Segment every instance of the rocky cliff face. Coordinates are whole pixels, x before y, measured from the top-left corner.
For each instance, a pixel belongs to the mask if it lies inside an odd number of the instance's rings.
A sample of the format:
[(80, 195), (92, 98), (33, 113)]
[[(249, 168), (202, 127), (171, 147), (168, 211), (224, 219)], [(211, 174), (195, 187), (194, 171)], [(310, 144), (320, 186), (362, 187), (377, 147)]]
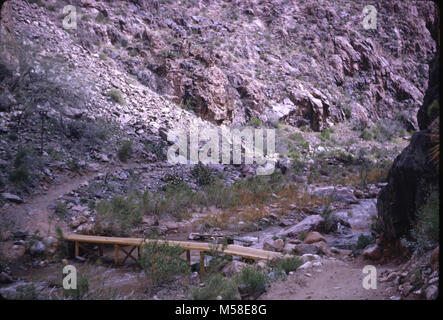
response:
[[(350, 118), (365, 122), (381, 118), (401, 118), (407, 128), (417, 128), (415, 115), (423, 100), (424, 91), (427, 86), (428, 65), (435, 52), (435, 45), (430, 32), (436, 22), (436, 9), (431, 1), (400, 1), (392, 0), (376, 3), (377, 21), (376, 29), (364, 30), (363, 25), (365, 1), (263, 1), (259, 0), (239, 1), (159, 1), (135, 0), (126, 2), (83, 0), (74, 2), (78, 10), (78, 29), (69, 33), (70, 38), (92, 53), (110, 58), (120, 70), (136, 78), (141, 83), (171, 101), (193, 111), (203, 118), (219, 124), (246, 123), (252, 116), (268, 122), (280, 118), (290, 124), (311, 126), (315, 130), (321, 130), (330, 123)], [(61, 23), (60, 11), (64, 1), (44, 0), (35, 4), (15, 13), (32, 15), (45, 8), (44, 17), (59, 27)]]
[(388, 185), (382, 189), (378, 195), (378, 203), (377, 203), (379, 219), (383, 227), (386, 240), (390, 241), (398, 239), (402, 236), (407, 236), (416, 218), (417, 210), (422, 207), (430, 190), (439, 190), (439, 174), (438, 165), (432, 160), (431, 149), (437, 142), (432, 139), (431, 133), (439, 134), (439, 110), (440, 98), (439, 94), (440, 82), (440, 63), (438, 55), (431, 66), (429, 87), (426, 93), (424, 102), (418, 113), (418, 124), (421, 130), (413, 135), (410, 143), (395, 160), (388, 176)]

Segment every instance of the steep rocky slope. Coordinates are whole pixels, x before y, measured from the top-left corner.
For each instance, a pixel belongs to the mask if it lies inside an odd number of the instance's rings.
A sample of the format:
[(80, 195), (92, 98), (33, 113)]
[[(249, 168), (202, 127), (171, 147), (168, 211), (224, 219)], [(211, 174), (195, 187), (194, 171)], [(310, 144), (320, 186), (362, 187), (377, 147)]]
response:
[[(220, 123), (243, 123), (253, 117), (273, 121), (277, 118), (283, 118), (289, 123), (311, 126), (315, 130), (321, 130), (329, 123), (349, 118), (373, 120), (383, 117), (403, 117), (407, 125), (416, 127), (415, 114), (422, 101), (427, 81), (428, 65), (435, 51), (430, 31), (435, 23), (436, 12), (432, 2), (419, 1), (405, 3), (401, 1), (384, 1), (377, 4), (377, 30), (365, 30), (362, 25), (365, 1), (289, 1), (189, 1), (183, 2), (165, 1), (155, 6), (156, 1), (134, 1), (125, 8), (120, 5), (106, 5), (92, 1), (83, 1), (81, 12), (83, 16), (78, 35), (81, 42), (94, 52), (103, 52), (121, 63), (122, 68), (135, 75), (145, 85), (194, 111), (204, 118)], [(97, 16), (104, 18), (97, 24)], [(115, 46), (126, 49), (116, 51)]]
[[(253, 117), (273, 121), (277, 118), (283, 118), (289, 123), (311, 126), (314, 130), (321, 130), (329, 123), (351, 118), (365, 121), (388, 117), (398, 117), (404, 120), (406, 126), (417, 128), (415, 114), (422, 101), (427, 82), (428, 65), (436, 49), (430, 31), (436, 23), (436, 11), (433, 3), (426, 1), (384, 1), (376, 4), (377, 14), (377, 28), (366, 30), (362, 26), (364, 1), (206, 1), (90, 1), (78, 1), (78, 28), (68, 33), (60, 29), (61, 20), (59, 12), (63, 1), (42, 1), (17, 11), (32, 18), (38, 12), (39, 25), (49, 20), (58, 31), (50, 32), (46, 36), (63, 35), (92, 53), (110, 58), (105, 63), (115, 63), (120, 71), (134, 76), (144, 85), (168, 99), (195, 112), (203, 118), (220, 123), (243, 123)], [(33, 21), (24, 19), (23, 31), (35, 32), (25, 26)]]

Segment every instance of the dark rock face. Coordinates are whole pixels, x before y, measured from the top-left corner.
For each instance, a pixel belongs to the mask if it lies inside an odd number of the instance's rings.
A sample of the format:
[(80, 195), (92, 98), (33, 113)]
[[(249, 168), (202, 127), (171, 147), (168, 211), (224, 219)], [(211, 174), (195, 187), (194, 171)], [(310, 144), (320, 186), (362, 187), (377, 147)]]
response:
[(425, 94), (423, 104), (419, 110), (417, 116), (417, 120), (420, 130), (425, 130), (436, 117), (436, 110), (429, 110), (432, 105), (436, 108), (440, 106), (435, 104), (435, 100), (436, 101), (440, 102), (440, 97), (439, 93), (440, 89), (440, 83), (439, 79), (440, 75), (440, 59), (438, 55), (433, 64), (430, 73), (429, 86)]
[(380, 222), (385, 233), (386, 239), (397, 239), (408, 232), (414, 219), (416, 210), (423, 205), (430, 187), (438, 184), (438, 177), (435, 166), (429, 160), (429, 150), (432, 146), (431, 140), (428, 134), (428, 129), (414, 134), (411, 143), (395, 160), (388, 176), (388, 185), (383, 188), (378, 195), (377, 208)]
[(434, 144), (429, 135), (432, 131), (427, 127), (434, 121), (439, 121), (439, 117), (438, 112), (434, 114), (428, 110), (432, 104), (439, 106), (440, 101), (439, 92), (440, 81), (439, 80), (439, 56), (437, 56), (433, 63), (430, 73), (430, 80), (423, 104), (418, 113), (418, 123), (421, 130), (413, 135), (411, 142), (394, 161), (393, 165), (388, 174), (388, 184), (379, 192), (377, 202), (378, 219), (384, 231), (384, 239), (388, 242), (398, 239), (402, 236), (407, 235), (415, 219), (416, 212), (425, 202), (427, 195), (431, 188), (439, 188), (439, 171), (435, 164), (431, 161), (430, 149)]

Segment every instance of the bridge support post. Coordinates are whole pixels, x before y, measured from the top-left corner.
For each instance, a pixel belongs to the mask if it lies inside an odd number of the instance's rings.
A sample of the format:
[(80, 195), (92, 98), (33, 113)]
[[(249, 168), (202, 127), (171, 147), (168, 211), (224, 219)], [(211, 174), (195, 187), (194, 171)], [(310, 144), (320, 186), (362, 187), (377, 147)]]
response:
[(204, 252), (202, 251), (200, 251), (200, 275), (203, 275), (205, 273), (204, 258)]
[(119, 264), (119, 245), (115, 244), (114, 247), (115, 264), (116, 268)]
[(75, 241), (75, 257), (78, 257), (79, 255), (79, 242), (77, 241)]
[(188, 264), (190, 265), (191, 261), (191, 254), (190, 250), (187, 250), (186, 252), (186, 256)]

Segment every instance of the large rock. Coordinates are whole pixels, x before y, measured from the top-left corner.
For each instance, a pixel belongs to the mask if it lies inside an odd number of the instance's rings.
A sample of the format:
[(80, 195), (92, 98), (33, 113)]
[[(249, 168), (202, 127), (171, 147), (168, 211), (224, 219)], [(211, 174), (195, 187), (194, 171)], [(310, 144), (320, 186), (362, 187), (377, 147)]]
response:
[(311, 231), (320, 230), (322, 229), (324, 222), (324, 218), (319, 215), (310, 215), (294, 226), (280, 232), (279, 235), (283, 235), (289, 237), (298, 238), (302, 233)]
[(228, 79), (224, 72), (216, 66), (210, 66), (212, 67), (202, 69), (195, 79), (185, 87), (184, 103), (188, 105), (202, 117), (209, 120), (222, 121), (226, 120), (228, 121), (232, 120), (231, 118), (233, 107), (233, 102), (228, 91)]
[(299, 244), (294, 246), (293, 252), (298, 255), (311, 254), (313, 254), (318, 255), (323, 253), (321, 249), (317, 246), (313, 244)]
[(429, 132), (426, 130), (415, 133), (412, 138), (410, 143), (395, 160), (388, 174), (388, 185), (381, 189), (377, 197), (377, 206), (379, 221), (385, 234), (386, 240), (390, 240), (397, 239), (404, 235), (407, 235), (415, 218), (416, 212), (425, 202), (431, 186), (438, 186), (438, 177), (437, 170), (433, 163), (429, 161), (429, 150), (433, 145), (429, 136)]
[(373, 236), (370, 232), (357, 232), (359, 233), (343, 234), (337, 235), (333, 240), (328, 243), (330, 247), (334, 247), (340, 249), (355, 250), (359, 249), (359, 237), (362, 239), (360, 245), (367, 243), (371, 243), (375, 240)]
[(283, 251), (285, 244), (283, 240), (281, 239), (277, 239), (273, 241), (265, 241), (263, 244), (263, 249), (268, 251), (272, 251), (279, 252)]
[(310, 244), (315, 243), (321, 241), (326, 242), (326, 240), (323, 235), (318, 232), (314, 231), (310, 231), (306, 236), (303, 242), (307, 244)]
[(46, 250), (46, 246), (40, 241), (37, 241), (30, 247), (30, 251), (31, 255), (35, 255), (35, 256), (44, 254)]
[(2, 198), (11, 202), (18, 203), (22, 203), (23, 201), (24, 200), (20, 197), (16, 195), (8, 193), (1, 193), (0, 195)]
[(438, 295), (438, 287), (435, 285), (431, 285), (426, 289), (425, 294), (427, 300), (433, 300), (437, 299)]
[(382, 254), (382, 250), (379, 245), (375, 244), (376, 245), (371, 246), (363, 251), (363, 256), (368, 259), (371, 260), (377, 260), (381, 258)]
[(410, 143), (394, 161), (388, 175), (388, 183), (379, 193), (377, 197), (377, 203), (378, 219), (383, 229), (384, 235), (384, 239), (388, 242), (398, 239), (403, 236), (408, 236), (411, 228), (415, 220), (417, 210), (425, 203), (428, 194), (431, 189), (439, 189), (439, 177), (437, 165), (431, 160), (430, 149), (435, 145), (430, 136), (431, 130), (428, 126), (433, 121), (439, 121), (438, 113), (433, 115), (429, 112), (429, 108), (433, 103), (440, 104), (439, 91), (435, 89), (439, 87), (439, 57), (438, 55), (430, 74), (430, 82), (429, 87), (426, 93), (426, 98), (418, 114), (418, 123), (421, 130), (413, 135)]
[(327, 186), (325, 187), (320, 187), (316, 188), (313, 190), (313, 194), (319, 197), (323, 197), (326, 198), (331, 197), (333, 201), (338, 201), (346, 203), (357, 203), (358, 201), (354, 194), (353, 190), (349, 189), (351, 188), (343, 187)]

